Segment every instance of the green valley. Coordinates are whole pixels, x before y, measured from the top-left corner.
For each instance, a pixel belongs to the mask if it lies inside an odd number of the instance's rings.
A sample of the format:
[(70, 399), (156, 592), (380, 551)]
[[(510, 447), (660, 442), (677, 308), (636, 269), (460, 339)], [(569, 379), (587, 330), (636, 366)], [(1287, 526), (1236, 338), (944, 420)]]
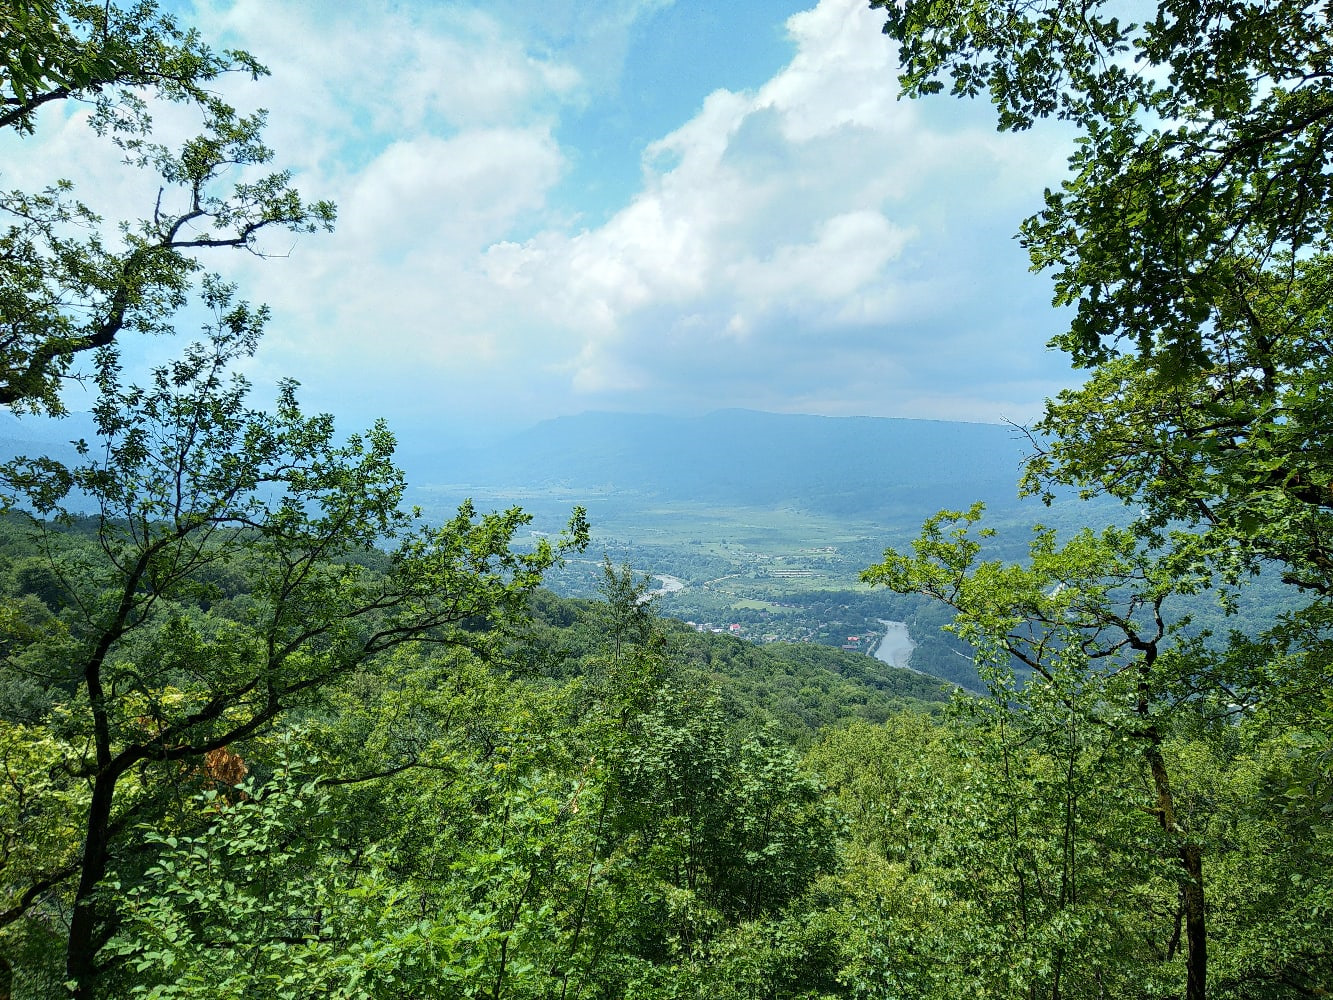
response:
[[(695, 118), (646, 121), (634, 99), (712, 82), (693, 58), (722, 24), (729, 65), (752, 38), (725, 5), (362, 5), (10, 0), (0, 9), (0, 471), (0, 1000), (1306, 1000), (1333, 995), (1333, 100), (1333, 27), (1327, 6), (1300, 0), (869, 0), (826, 0), (784, 22), (798, 52), (778, 75), (709, 90)], [(1078, 375), (1051, 389), (1037, 366), (981, 349), (1019, 342), (997, 312), (966, 331), (943, 306), (1002, 284), (920, 237), (960, 215), (901, 215), (925, 174), (1031, 195), (1017, 241), (1054, 292), (1054, 347)], [(904, 411), (990, 413), (1000, 400), (1053, 392), (1033, 426), (727, 410), (690, 415), (691, 400), (813, 400), (833, 412), (911, 361)], [(314, 148), (303, 166), (271, 168), (267, 113), (230, 104), (269, 70), (232, 41), (257, 25), (293, 46), (269, 93), (300, 110), (272, 128)], [(418, 421), (399, 435), (381, 418), (350, 434), (273, 367), (306, 362), (315, 397), (348, 403), (426, 386)], [(594, 188), (566, 144), (586, 126), (581, 157), (609, 163), (632, 130), (641, 182), (601, 220), (584, 213)], [(334, 226), (335, 205), (298, 192), (297, 181), (334, 185), (350, 199), (345, 240), (304, 270), (253, 265)], [(671, 400), (676, 415), (594, 411), (498, 433), (557, 387), (567, 400)], [(1050, 186), (981, 122), (1070, 139), (1064, 181)], [(895, 74), (904, 98), (978, 97), (952, 127), (932, 130), (878, 85)], [(459, 437), (442, 434), (432, 411), (470, 402)], [(242, 283), (264, 289), (303, 325), (242, 297)], [(1003, 360), (1009, 367), (980, 390), (962, 374)], [(983, 151), (991, 177), (959, 170), (962, 150)], [(207, 270), (222, 250), (250, 251), (241, 265)], [(107, 153), (91, 185), (66, 179)], [(618, 55), (649, 50), (636, 78)]]

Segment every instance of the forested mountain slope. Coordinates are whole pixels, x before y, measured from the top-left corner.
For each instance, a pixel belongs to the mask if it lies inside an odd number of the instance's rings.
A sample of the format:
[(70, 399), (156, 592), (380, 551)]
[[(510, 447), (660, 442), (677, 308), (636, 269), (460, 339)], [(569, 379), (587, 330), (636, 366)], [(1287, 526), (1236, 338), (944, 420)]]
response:
[[(906, 995), (947, 1000), (978, 981), (1003, 986), (1053, 945), (1077, 951), (1065, 978), (1101, 983), (1117, 996), (1151, 996), (1174, 981), (1175, 886), (1162, 879), (1152, 817), (1132, 804), (1141, 777), (1131, 752), (1103, 727), (1070, 719), (1055, 728), (1009, 716), (1002, 702), (970, 699), (943, 711), (941, 685), (861, 655), (811, 645), (759, 647), (659, 620), (632, 571), (607, 567), (600, 599), (575, 601), (533, 590), (525, 614), (475, 617), (451, 645), (402, 646), (328, 676), (271, 725), (193, 758), (145, 755), (119, 788), (105, 848), (110, 875), (100, 892), (95, 996), (269, 997), (278, 981), (292, 996), (405, 997), (435, 993), (530, 1000), (564, 992), (597, 998)], [(6, 754), (0, 828), (11, 846), (0, 865), (0, 952), (17, 998), (53, 996), (63, 978), (65, 908), (80, 855), (79, 819), (90, 807), (85, 707), (61, 666), (90, 590), (66, 571), (102, 565), (107, 526), (92, 517), (37, 533), (21, 518), (0, 523), (6, 654), (0, 666), (0, 749)], [(1174, 730), (1164, 748), (1201, 823), (1217, 830), (1212, 896), (1230, 917), (1212, 930), (1213, 961), (1243, 982), (1320, 959), (1287, 914), (1320, 903), (1285, 875), (1308, 866), (1318, 830), (1275, 843), (1268, 834), (1275, 796), (1299, 777), (1281, 734), (1244, 717), (1231, 734)], [(228, 692), (251, 653), (241, 631), (267, 603), (264, 559), (206, 563), (105, 666), (114, 687), (115, 747), (150, 746), (159, 727), (180, 731), (191, 708)], [(1095, 918), (1072, 926), (1059, 900), (1029, 887), (1071, 878)], [(367, 552), (353, 576), (371, 588), (394, 567), (389, 557)], [(1256, 956), (1252, 934), (1270, 943)]]

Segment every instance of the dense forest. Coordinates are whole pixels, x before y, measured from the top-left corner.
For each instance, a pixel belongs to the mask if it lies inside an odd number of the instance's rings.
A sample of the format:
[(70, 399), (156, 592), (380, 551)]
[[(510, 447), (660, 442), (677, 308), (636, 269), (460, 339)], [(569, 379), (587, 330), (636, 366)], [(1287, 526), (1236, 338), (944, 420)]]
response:
[[(984, 698), (952, 702), (938, 682), (830, 647), (766, 645), (697, 633), (658, 615), (632, 571), (607, 565), (601, 600), (570, 601), (533, 589), (519, 608), (467, 616), (451, 640), (346, 662), (300, 695), (316, 664), (274, 665), (253, 648), (260, 608), (276, 610), (270, 565), (250, 530), (231, 554), (207, 549), (175, 593), (139, 591), (132, 633), (103, 667), (108, 726), (123, 770), (107, 825), (96, 913), (95, 995), (208, 996), (733, 996), (950, 995), (983, 984), (1001, 995), (1025, 991), (1035, 976), (1094, 974), (1110, 996), (1169, 994), (1179, 975), (1180, 889), (1169, 868), (1170, 847), (1145, 801), (1152, 783), (1132, 741), (1056, 702), (1043, 719)], [(7, 657), (4, 677), (6, 944), (15, 997), (58, 993), (70, 928), (59, 880), (79, 872), (96, 781), (75, 769), (96, 742), (98, 721), (68, 662), (106, 604), (102, 567), (132, 531), (127, 523), (91, 518), (58, 523), (5, 522)], [(1321, 891), (1318, 830), (1288, 827), (1305, 781), (1288, 730), (1258, 716), (1173, 731), (1160, 748), (1179, 785), (1175, 807), (1210, 838), (1210, 904), (1226, 916), (1213, 931), (1215, 978), (1237, 996), (1262, 977), (1319, 974)], [(382, 595), (396, 568), (383, 552), (361, 549), (308, 567), (310, 572)], [(286, 710), (254, 735), (236, 734), (256, 717), (247, 657)], [(313, 662), (335, 651), (329, 636), (306, 647)], [(195, 722), (222, 698), (229, 702), (219, 718)]]
[[(572, 508), (565, 531), (529, 542), (527, 513), (462, 507), (438, 524), (408, 506), (388, 427), (341, 438), (331, 416), (303, 413), (291, 381), (260, 407), (242, 374), (269, 316), (203, 267), (219, 248), (253, 248), (264, 232), (332, 227), (334, 206), (302, 197), (262, 141), (263, 115), (240, 115), (213, 87), (222, 73), (265, 74), (249, 53), (215, 49), (151, 3), (12, 0), (0, 7), (0, 128), (29, 137), (52, 102), (87, 101), (92, 134), (162, 180), (155, 205), (115, 229), (64, 184), (0, 194), (0, 404), (59, 416), (68, 378), (94, 386), (93, 433), (70, 452), (27, 455), (0, 468), (0, 997), (937, 998), (1293, 998), (1327, 996), (1333, 985), (1333, 608), (1333, 449), (1329, 445), (1333, 89), (1328, 11), (1305, 2), (1081, 2), (876, 0), (900, 54), (904, 93), (989, 97), (1003, 130), (1058, 116), (1079, 134), (1067, 181), (1019, 231), (1073, 320), (1055, 343), (1088, 377), (1047, 404), (1023, 483), (1037, 497), (1074, 491), (1124, 502), (1135, 515), (1101, 531), (1035, 530), (1023, 559), (992, 558), (982, 507), (941, 512), (863, 573), (971, 653), (979, 694), (817, 644), (755, 646), (661, 618), (644, 579), (607, 559), (594, 598), (566, 601), (541, 588), (543, 575), (590, 544), (585, 510)], [(167, 333), (185, 302), (208, 317), (196, 340), (148, 372), (128, 372), (117, 346), (144, 333)], [(198, 118), (201, 133), (176, 147), (153, 131), (159, 101)], [(1245, 601), (1255, 579), (1282, 592), (1266, 616)], [(1245, 620), (1191, 617), (1200, 596)]]

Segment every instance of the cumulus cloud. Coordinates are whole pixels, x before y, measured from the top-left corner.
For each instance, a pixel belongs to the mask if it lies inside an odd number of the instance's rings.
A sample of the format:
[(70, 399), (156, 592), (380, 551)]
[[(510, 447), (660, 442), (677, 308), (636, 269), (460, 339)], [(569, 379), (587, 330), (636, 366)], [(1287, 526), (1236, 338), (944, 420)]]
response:
[[(984, 249), (975, 242), (997, 218), (1012, 227), (1034, 176), (1052, 173), (1051, 156), (1041, 147), (994, 135), (987, 127), (931, 122), (918, 105), (898, 103), (892, 46), (878, 31), (877, 16), (853, 0), (827, 0), (787, 22), (797, 53), (787, 66), (754, 93), (714, 92), (692, 119), (645, 150), (643, 190), (601, 227), (576, 233), (547, 229), (524, 240), (499, 242), (487, 251), (487, 274), (495, 284), (532, 307), (529, 323), (570, 344), (564, 364), (572, 389), (590, 405), (707, 407), (721, 402), (770, 408), (999, 418), (1001, 409), (1016, 406), (1025, 418), (1041, 396), (1026, 371), (1009, 372), (995, 350), (976, 350), (987, 331), (998, 334), (996, 301), (1023, 262), (1004, 238)], [(949, 382), (975, 384), (962, 392), (945, 389)], [(942, 376), (934, 358), (950, 359)], [(1040, 350), (1041, 337), (1023, 348)]]
[[(643, 147), (637, 191), (586, 227), (561, 199), (561, 184), (585, 165), (568, 122), (615, 116), (616, 76), (637, 43), (635, 26), (668, 1), (569, 0), (565, 7), (522, 3), (498, 18), (487, 5), (201, 0), (184, 16), (219, 44), (247, 47), (273, 68), (272, 80), (222, 83), (239, 107), (270, 106), (269, 138), (305, 193), (337, 201), (341, 219), (334, 235), (270, 241), (275, 259), (209, 258), (254, 297), (272, 303), (276, 319), (254, 368), (257, 376), (297, 375), (316, 405), (363, 418), (382, 414), (401, 424), (462, 417), (513, 423), (590, 408), (700, 411), (721, 406), (982, 419), (1026, 418), (1068, 375), (1040, 353), (1056, 322), (1010, 233), (1062, 167), (1059, 149), (1040, 137), (996, 136), (987, 117), (950, 101), (898, 103), (894, 51), (862, 0), (825, 0), (786, 21), (792, 56), (762, 87), (710, 93), (690, 118)], [(153, 193), (114, 165), (86, 157), (87, 129), (63, 110), (17, 160), (0, 168), (13, 187), (75, 171), (108, 202), (108, 219), (138, 215)]]

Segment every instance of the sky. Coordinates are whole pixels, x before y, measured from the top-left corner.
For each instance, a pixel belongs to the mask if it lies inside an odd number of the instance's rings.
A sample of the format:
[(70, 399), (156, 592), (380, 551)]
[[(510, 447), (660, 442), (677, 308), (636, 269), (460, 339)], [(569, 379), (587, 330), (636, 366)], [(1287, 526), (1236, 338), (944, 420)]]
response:
[[(1031, 422), (1046, 398), (1076, 380), (1062, 356), (1045, 348), (1066, 318), (1051, 308), (1049, 279), (1032, 273), (1013, 233), (1063, 175), (1069, 142), (1056, 128), (999, 135), (987, 107), (949, 99), (898, 102), (894, 47), (862, 0), (514, 0), (504, 4), (397, 0), (180, 0), (169, 5), (214, 45), (247, 48), (273, 71), (259, 82), (227, 78), (220, 88), (240, 109), (267, 108), (269, 143), (306, 197), (335, 200), (340, 218), (334, 234), (267, 237), (264, 256), (213, 251), (203, 261), (274, 312), (263, 346), (246, 367), (258, 395), (282, 376), (299, 379), (306, 408), (334, 412), (350, 431), (382, 416), (405, 436), (492, 437), (547, 418), (593, 410), (696, 415), (727, 407), (806, 413)], [(87, 131), (80, 106), (50, 106), (34, 138), (0, 145), (0, 185), (33, 188), (61, 175), (109, 219), (143, 216), (156, 196), (152, 177), (135, 176)], [(130, 365), (149, 365), (184, 346), (169, 339), (125, 345)], [(179, 108), (163, 108), (156, 119), (164, 137), (188, 127)], [(199, 318), (186, 312), (177, 321), (184, 339)]]

